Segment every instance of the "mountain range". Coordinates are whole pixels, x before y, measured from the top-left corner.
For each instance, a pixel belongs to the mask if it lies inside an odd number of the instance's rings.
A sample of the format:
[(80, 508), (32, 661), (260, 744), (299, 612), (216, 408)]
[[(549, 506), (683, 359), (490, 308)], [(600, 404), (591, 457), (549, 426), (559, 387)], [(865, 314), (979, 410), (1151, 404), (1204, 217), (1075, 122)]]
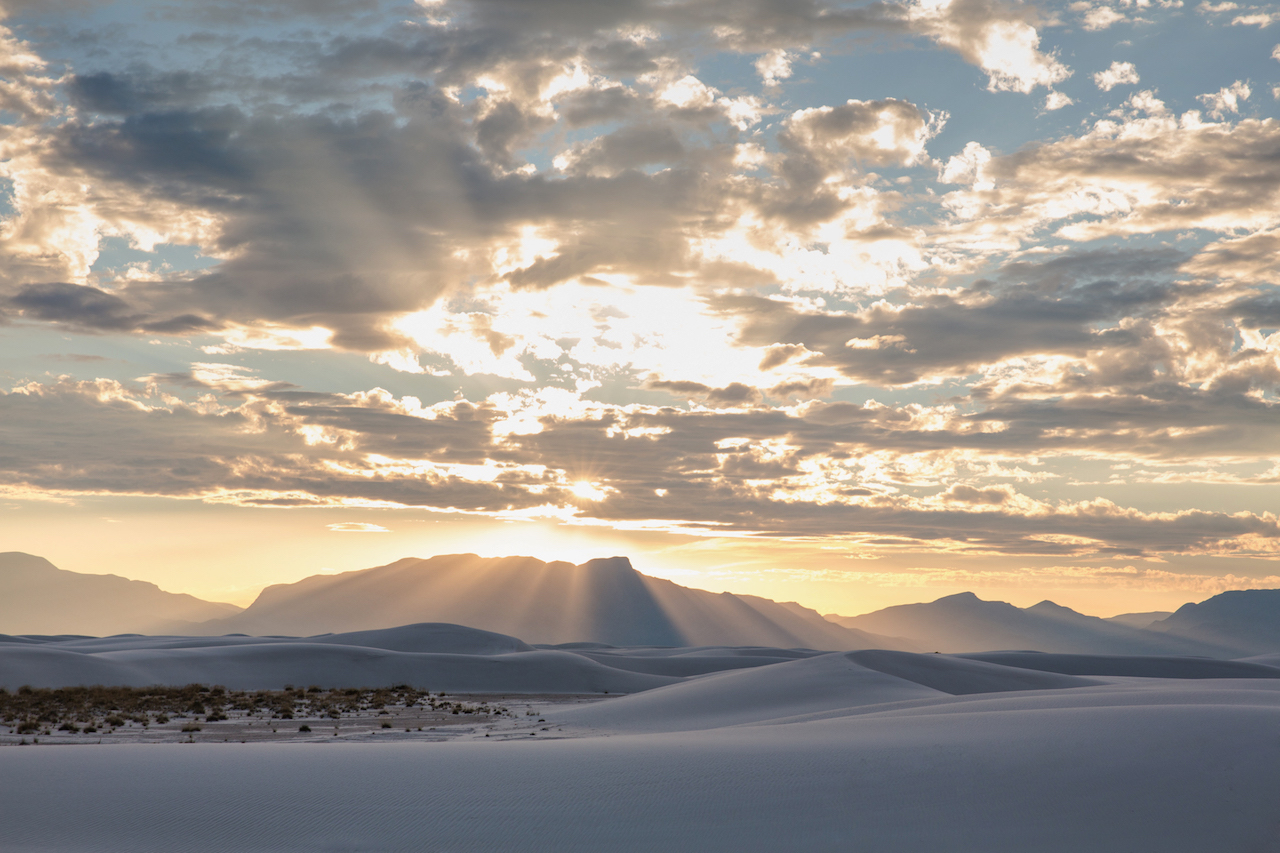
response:
[(905, 648), (911, 645), (831, 623), (814, 610), (759, 597), (693, 589), (637, 572), (626, 557), (595, 559), (577, 566), (567, 562), (544, 562), (531, 557), (482, 558), (472, 553), (403, 560), (385, 566), (331, 575), (316, 575), (294, 583), (267, 587), (245, 611), (201, 625), (199, 633), (227, 633), (311, 635), (327, 631), (355, 631), (426, 621), (449, 622), (520, 637), (531, 644), (594, 642), (615, 645), (691, 646), (744, 645), (838, 649), (877, 647)]
[(153, 585), (116, 577), (62, 571), (40, 557), (13, 552), (0, 555), (0, 588), (9, 591), (0, 610), (0, 631), (9, 634), (49, 634), (176, 633), (190, 635), (252, 634), (301, 636), (379, 629), (424, 622), (448, 622), (520, 637), (534, 644), (590, 642), (612, 645), (801, 647), (840, 650), (871, 647), (913, 649), (912, 644), (843, 627), (796, 603), (781, 603), (755, 596), (707, 592), (641, 574), (623, 557), (592, 560), (581, 565), (523, 557), (481, 558), (473, 553), (401, 560), (389, 565), (350, 572), (311, 576), (295, 583), (268, 586), (247, 609), (163, 592)]
[[(906, 637), (928, 651), (955, 653), (1003, 650), (1025, 650), (1075, 654), (1186, 655), (1229, 658), (1280, 649), (1280, 643), (1273, 649), (1232, 641), (1232, 637), (1188, 630), (1178, 633), (1158, 630), (1159, 621), (1141, 629), (1119, 620), (1085, 615), (1046, 600), (1025, 609), (999, 601), (985, 601), (968, 592), (947, 596), (928, 603), (901, 605), (854, 617), (830, 616), (826, 617), (847, 628)], [(1280, 600), (1272, 612), (1280, 616)]]
[(19, 552), (0, 552), (0, 631), (12, 634), (80, 634), (103, 635), (132, 632), (141, 633), (170, 633), (208, 620), (229, 616), (242, 610), (236, 605), (206, 601), (190, 595), (165, 592), (154, 584), (111, 575), (86, 574), (62, 570), (43, 558)]
[(0, 552), (0, 631), (9, 634), (147, 634), (294, 636), (373, 630), (424, 622), (447, 622), (514, 636), (538, 645), (595, 644), (606, 646), (756, 646), (842, 650), (876, 648), (953, 653), (1017, 650), (1090, 655), (1177, 655), (1226, 659), (1280, 652), (1280, 590), (1231, 591), (1169, 612), (1125, 614), (1107, 619), (1085, 615), (1048, 601), (1024, 608), (963, 593), (924, 603), (895, 606), (858, 616), (822, 615), (797, 603), (689, 588), (638, 572), (626, 557), (601, 558), (578, 565), (519, 557), (483, 558), (471, 553), (406, 559), (375, 568), (315, 576), (267, 587), (247, 609), (166, 592), (150, 583), (60, 570), (39, 556)]

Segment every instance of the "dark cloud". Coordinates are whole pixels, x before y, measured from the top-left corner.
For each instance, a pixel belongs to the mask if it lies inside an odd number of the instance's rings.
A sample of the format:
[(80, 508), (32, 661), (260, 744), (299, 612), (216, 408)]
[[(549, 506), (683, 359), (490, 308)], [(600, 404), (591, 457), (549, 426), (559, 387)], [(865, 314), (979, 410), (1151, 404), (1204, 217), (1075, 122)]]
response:
[(88, 331), (105, 332), (127, 332), (136, 331), (164, 334), (185, 334), (217, 330), (220, 324), (194, 314), (185, 314), (162, 318), (133, 311), (129, 303), (117, 296), (92, 287), (65, 283), (43, 283), (24, 286), (6, 300), (6, 304), (24, 319), (58, 323)]
[(204, 100), (212, 91), (211, 81), (207, 76), (189, 71), (159, 72), (147, 68), (125, 73), (100, 72), (82, 75), (73, 75), (67, 85), (67, 91), (72, 103), (80, 109), (95, 113), (127, 116), (140, 113), (153, 113), (178, 107), (191, 107)]
[(741, 343), (771, 348), (770, 353), (806, 352), (805, 365), (834, 367), (850, 379), (882, 385), (903, 385), (938, 376), (964, 377), (982, 366), (1017, 356), (1056, 354), (1084, 357), (1091, 351), (1129, 349), (1141, 343), (1141, 330), (1115, 325), (1120, 319), (1149, 315), (1174, 302), (1178, 295), (1172, 286), (1147, 283), (1128, 285), (1111, 280), (1064, 288), (1051, 285), (1048, 278), (1034, 282), (979, 286), (957, 294), (937, 294), (899, 305), (880, 303), (860, 313), (804, 310), (787, 302), (750, 295), (719, 296), (712, 304), (718, 310), (741, 319)]
[(678, 396), (701, 401), (712, 407), (723, 408), (750, 405), (760, 402), (762, 396), (758, 389), (736, 381), (718, 389), (701, 383), (686, 381), (650, 380), (645, 387), (655, 390), (662, 390)]

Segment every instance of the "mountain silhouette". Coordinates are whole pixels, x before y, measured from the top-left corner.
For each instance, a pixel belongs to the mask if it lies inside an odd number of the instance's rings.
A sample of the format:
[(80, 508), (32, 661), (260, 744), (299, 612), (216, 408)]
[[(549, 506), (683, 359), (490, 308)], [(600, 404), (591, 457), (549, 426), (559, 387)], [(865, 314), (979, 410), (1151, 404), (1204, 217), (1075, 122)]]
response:
[(20, 552), (0, 552), (0, 631), (10, 634), (75, 634), (106, 635), (120, 633), (163, 633), (191, 628), (191, 624), (231, 615), (241, 610), (236, 605), (206, 601), (190, 595), (165, 592), (154, 584), (111, 575), (87, 574), (61, 570), (44, 558)]
[(1004, 602), (982, 600), (969, 591), (941, 598), (933, 602), (895, 606), (855, 617), (827, 616), (843, 626), (872, 633), (906, 637), (926, 650), (953, 653), (1017, 650), (1081, 654), (1163, 655), (1190, 655), (1229, 658), (1247, 653), (1230, 643), (1145, 630), (1097, 617), (1088, 616), (1046, 600), (1026, 609)]
[(1168, 617), (1149, 626), (1149, 631), (1162, 633), (1167, 636), (1242, 648), (1253, 654), (1280, 652), (1280, 589), (1253, 589), (1222, 592), (1203, 602), (1184, 605)]
[(639, 573), (625, 556), (597, 559), (578, 565), (560, 561), (547, 563), (531, 557), (482, 558), (474, 554), (455, 554), (422, 559), (404, 559), (385, 566), (331, 575), (316, 575), (294, 583), (267, 587), (244, 612), (199, 626), (200, 633), (276, 634), (302, 636), (326, 632), (366, 630), (420, 622), (448, 622), (514, 636), (535, 644), (590, 642), (619, 646), (649, 645), (657, 646), (746, 645), (842, 649), (911, 645), (834, 625), (812, 610), (759, 597), (693, 589)]

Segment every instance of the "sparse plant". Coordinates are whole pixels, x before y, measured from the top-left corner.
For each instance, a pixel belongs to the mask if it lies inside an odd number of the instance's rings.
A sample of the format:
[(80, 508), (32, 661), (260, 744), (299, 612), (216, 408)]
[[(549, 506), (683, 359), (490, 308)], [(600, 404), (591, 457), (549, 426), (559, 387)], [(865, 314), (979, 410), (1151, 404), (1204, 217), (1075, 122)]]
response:
[(303, 732), (309, 732), (308, 733), (312, 731), (309, 725), (303, 724), (299, 726), (298, 732)]

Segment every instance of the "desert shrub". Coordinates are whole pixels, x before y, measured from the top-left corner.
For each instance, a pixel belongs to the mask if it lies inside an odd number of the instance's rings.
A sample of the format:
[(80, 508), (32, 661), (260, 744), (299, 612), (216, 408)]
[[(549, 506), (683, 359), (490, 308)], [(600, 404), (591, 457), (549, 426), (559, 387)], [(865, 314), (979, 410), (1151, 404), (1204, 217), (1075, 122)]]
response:
[(116, 715), (112, 715), (105, 718), (104, 722), (107, 726), (114, 727), (120, 727), (125, 725), (125, 720), (121, 717)]
[(95, 733), (97, 730), (96, 726), (91, 724), (86, 726), (82, 729), (84, 733)]
[(224, 721), (228, 719), (226, 715), (220, 712), (214, 712), (207, 713), (206, 722), (211, 722)]
[(310, 726), (306, 724), (299, 725), (298, 732), (311, 732)]
[(170, 721), (170, 717), (166, 714), (162, 712), (155, 717), (155, 722), (159, 724), (166, 724)]
[(192, 724), (182, 726), (181, 732), (186, 733), (198, 732), (202, 730), (200, 726)]
[(33, 733), (39, 731), (40, 726), (36, 720), (24, 720), (19, 723), (17, 729), (17, 733), (22, 734)]
[(385, 721), (381, 724), (381, 728), (385, 729), (389, 729), (392, 728), (392, 724), (389, 722)]
[(66, 731), (74, 733), (78, 733), (80, 730), (78, 726), (71, 722), (63, 722), (59, 727), (58, 731)]
[(322, 688), (318, 685), (312, 685), (307, 688), (307, 693), (321, 693), (323, 692)]

